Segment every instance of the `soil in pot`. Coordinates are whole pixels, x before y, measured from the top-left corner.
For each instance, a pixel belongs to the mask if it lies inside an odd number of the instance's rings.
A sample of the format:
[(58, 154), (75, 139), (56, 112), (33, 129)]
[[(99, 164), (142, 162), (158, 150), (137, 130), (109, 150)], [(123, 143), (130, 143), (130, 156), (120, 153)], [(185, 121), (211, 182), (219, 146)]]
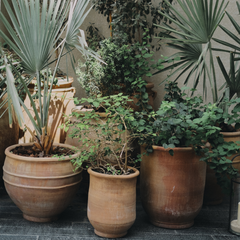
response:
[(134, 173), (127, 175), (111, 175), (99, 173), (89, 168), (88, 172), (90, 175), (90, 185), (88, 197), (88, 209), (87, 214), (90, 222), (94, 228), (95, 234), (102, 237), (111, 238), (116, 238), (121, 237), (126, 235), (128, 230), (133, 224), (136, 218), (136, 183), (139, 172), (137, 169), (131, 168), (134, 172)]
[[(56, 220), (68, 205), (78, 189), (81, 181), (81, 170), (75, 171), (71, 161), (74, 158), (78, 157), (79, 152), (71, 155), (72, 156), (60, 157), (32, 157), (20, 156), (11, 152), (20, 145), (14, 145), (7, 148), (5, 152), (6, 158), (3, 169), (3, 177), (6, 189), (10, 197), (23, 213), (23, 217), (29, 221), (40, 222), (47, 222)], [(65, 144), (59, 144), (54, 146), (70, 150), (72, 147)], [(22, 144), (26, 149), (33, 144)]]

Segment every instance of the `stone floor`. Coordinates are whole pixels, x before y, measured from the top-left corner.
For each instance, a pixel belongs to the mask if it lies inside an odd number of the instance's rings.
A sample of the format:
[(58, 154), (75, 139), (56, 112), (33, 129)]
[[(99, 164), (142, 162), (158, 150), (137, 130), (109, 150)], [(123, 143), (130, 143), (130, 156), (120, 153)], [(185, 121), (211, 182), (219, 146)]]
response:
[[(50, 223), (34, 223), (23, 219), (21, 212), (10, 199), (4, 189), (0, 187), (0, 240), (95, 240), (100, 238), (94, 234), (93, 228), (87, 218), (87, 189), (81, 186), (76, 196), (69, 207), (67, 208), (58, 221)], [(217, 206), (204, 206), (195, 221), (194, 226), (188, 229), (180, 230), (173, 230), (155, 227), (148, 222), (147, 217), (141, 205), (141, 203), (138, 196), (137, 203), (137, 216), (136, 221), (128, 233), (123, 239), (135, 239), (168, 240), (213, 240), (230, 239), (228, 240), (240, 239), (240, 237), (229, 233), (227, 229), (228, 225), (228, 212), (229, 208), (228, 199), (227, 197), (222, 204)]]

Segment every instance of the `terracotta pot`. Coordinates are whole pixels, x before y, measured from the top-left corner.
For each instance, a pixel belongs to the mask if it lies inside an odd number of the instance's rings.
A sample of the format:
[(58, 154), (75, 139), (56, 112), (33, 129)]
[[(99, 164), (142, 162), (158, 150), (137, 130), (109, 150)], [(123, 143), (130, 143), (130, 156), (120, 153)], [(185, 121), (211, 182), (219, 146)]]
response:
[[(148, 104), (153, 108), (154, 106), (154, 101), (157, 96), (157, 92), (151, 89), (155, 86), (154, 85), (153, 83), (147, 83), (146, 88), (146, 90), (148, 94), (149, 100)], [(139, 101), (138, 100), (135, 96), (132, 96), (131, 99), (134, 100), (130, 102), (129, 100), (128, 104), (135, 110), (133, 111), (139, 111), (139, 106), (138, 106), (135, 104)], [(134, 94), (136, 95), (139, 93)]]
[[(200, 157), (196, 155), (192, 148), (174, 148), (174, 156), (169, 155), (169, 149), (164, 149), (163, 147), (153, 146), (154, 151), (149, 156), (145, 155), (142, 158), (140, 180), (141, 199), (144, 208), (149, 217), (151, 223), (157, 226), (166, 228), (179, 229), (191, 227), (194, 223), (194, 219), (201, 209), (202, 205), (206, 174), (206, 163), (199, 161)], [(141, 151), (144, 151), (144, 147), (142, 147)]]
[(94, 229), (94, 233), (102, 237), (111, 238), (116, 238), (121, 237), (127, 234), (128, 229), (132, 226), (136, 218), (136, 183), (139, 172), (137, 169), (131, 168), (136, 172), (129, 175), (108, 175), (95, 172), (89, 167), (88, 172), (90, 175), (90, 185), (88, 197), (88, 218)]
[[(64, 129), (60, 129), (59, 126), (65, 122), (65, 118), (63, 114), (69, 115), (71, 113), (71, 109), (75, 106), (73, 98), (75, 94), (75, 90), (76, 91), (74, 87), (63, 88), (64, 86), (68, 86), (71, 85), (73, 80), (68, 82), (62, 80), (62, 82), (58, 81), (60, 82), (60, 86), (56, 86), (52, 91), (50, 104), (49, 109), (49, 114), (48, 125), (50, 126), (51, 132), (50, 134), (54, 136), (54, 142), (57, 143), (64, 143), (66, 138), (66, 133)], [(28, 143), (33, 142), (33, 139), (31, 134), (27, 131), (26, 131), (24, 135), (19, 141), (19, 143)], [(24, 117), (27, 123), (27, 126), (34, 132), (34, 128), (26, 112), (24, 110)], [(34, 114), (30, 101), (28, 96), (27, 96), (24, 102), (27, 107), (32, 114)], [(30, 90), (31, 94), (35, 94), (34, 90), (32, 87)]]
[[(56, 158), (40, 158), (26, 157), (13, 154), (10, 151), (20, 145), (18, 144), (7, 148), (5, 152), (6, 158), (3, 169), (4, 173), (3, 177), (6, 189), (10, 197), (23, 213), (23, 217), (29, 221), (40, 222), (47, 222), (56, 220), (61, 212), (63, 212), (68, 205), (78, 189), (81, 181), (81, 170), (74, 172), (74, 168), (70, 160), (79, 156), (79, 152), (63, 159)], [(58, 144), (58, 146), (69, 148), (73, 148), (69, 145), (63, 144)], [(32, 144), (20, 144), (26, 147)]]
[[(16, 144), (18, 143), (19, 133), (19, 125), (15, 116), (14, 114), (13, 116), (13, 120), (12, 129), (9, 125), (9, 118), (8, 111), (6, 111), (4, 115), (0, 118), (0, 175), (1, 177), (0, 184), (3, 185), (2, 179), (3, 171), (2, 173), (2, 168), (4, 164), (5, 157), (5, 153), (4, 152), (6, 148), (14, 144)], [(6, 103), (0, 110), (0, 115), (2, 115), (4, 111), (8, 108), (8, 104)], [(7, 100), (7, 95), (6, 95), (1, 99), (0, 100), (0, 105), (6, 98)]]
[[(221, 132), (222, 135), (223, 133), (224, 141), (228, 142), (233, 141), (233, 142), (240, 141), (240, 132)], [(234, 168), (238, 169), (239, 173), (240, 171), (240, 156), (236, 157), (233, 161), (233, 163), (232, 163)], [(232, 159), (236, 154), (233, 155), (226, 158), (228, 158), (228, 159), (232, 160)]]

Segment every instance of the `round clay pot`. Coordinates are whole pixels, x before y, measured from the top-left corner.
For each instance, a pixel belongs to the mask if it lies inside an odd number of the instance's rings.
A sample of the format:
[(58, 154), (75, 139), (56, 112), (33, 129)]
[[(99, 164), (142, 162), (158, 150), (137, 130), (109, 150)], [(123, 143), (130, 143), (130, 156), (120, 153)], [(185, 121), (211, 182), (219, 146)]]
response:
[[(199, 160), (201, 156), (197, 156), (192, 148), (174, 148), (174, 154), (172, 157), (169, 153), (169, 149), (164, 149), (163, 147), (153, 146), (154, 152), (148, 155), (143, 155), (141, 164), (140, 185), (142, 205), (149, 217), (151, 223), (157, 226), (166, 228), (179, 229), (191, 227), (194, 223), (194, 219), (200, 211), (202, 206), (206, 174), (206, 163)], [(141, 151), (145, 151), (143, 145)]]
[[(38, 158), (19, 156), (10, 152), (20, 144), (17, 144), (7, 148), (5, 152), (6, 156), (5, 163), (3, 169), (3, 177), (6, 189), (10, 197), (23, 213), (24, 218), (30, 221), (39, 222), (47, 222), (56, 220), (61, 212), (63, 212), (68, 205), (78, 189), (82, 178), (80, 170), (74, 172), (74, 168), (70, 160), (77, 157), (79, 153), (74, 154), (69, 157), (68, 156), (60, 158), (52, 157)], [(57, 146), (68, 148), (73, 148), (69, 145), (63, 144), (57, 144)], [(23, 146), (29, 146), (33, 144), (21, 144)]]
[(88, 211), (87, 209), (88, 218), (94, 229), (94, 233), (102, 237), (111, 238), (116, 238), (121, 237), (127, 234), (128, 229), (132, 226), (136, 218), (136, 183), (139, 172), (137, 169), (131, 168), (136, 172), (129, 175), (110, 175), (98, 173), (89, 168), (88, 172), (90, 175), (90, 184), (88, 198)]
[[(237, 132), (221, 132), (222, 135), (223, 133), (224, 140), (225, 142), (229, 142), (234, 141), (232, 142), (240, 141), (240, 133), (239, 131)], [(240, 156), (236, 157), (233, 161), (233, 163), (232, 163), (234, 168), (238, 169), (239, 174), (240, 172)], [(236, 154), (233, 155), (226, 158), (228, 158), (228, 159), (232, 160), (232, 159)]]

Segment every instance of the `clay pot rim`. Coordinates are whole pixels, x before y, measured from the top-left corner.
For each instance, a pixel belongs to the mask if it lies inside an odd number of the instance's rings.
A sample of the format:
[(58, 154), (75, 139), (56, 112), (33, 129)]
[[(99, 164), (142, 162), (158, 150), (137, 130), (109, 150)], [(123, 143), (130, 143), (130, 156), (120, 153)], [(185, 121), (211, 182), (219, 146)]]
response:
[[(17, 159), (23, 161), (27, 161), (32, 162), (36, 161), (37, 162), (53, 162), (68, 161), (72, 159), (76, 158), (80, 155), (80, 151), (79, 151), (74, 154), (73, 154), (70, 156), (64, 156), (64, 158), (54, 157), (44, 157), (40, 158), (34, 157), (29, 157), (17, 155), (10, 152), (13, 149), (18, 146), (31, 146), (34, 144), (32, 143), (21, 143), (23, 144), (18, 144), (12, 145), (5, 149), (5, 155), (13, 159)], [(76, 150), (77, 151), (77, 148), (67, 144), (56, 143), (52, 145), (54, 146), (58, 146), (68, 148), (72, 150)]]
[(225, 137), (231, 137), (240, 136), (240, 131), (236, 131), (238, 132), (219, 132)]
[(195, 150), (191, 147), (182, 147), (168, 148), (167, 149), (161, 146), (158, 146), (154, 145), (151, 147), (155, 150), (163, 151), (167, 151), (172, 150), (181, 152), (179, 151), (193, 151)]
[(154, 87), (154, 83), (150, 82), (148, 82), (146, 86), (146, 88), (153, 88)]
[(133, 169), (135, 172), (129, 175), (110, 175), (96, 172), (92, 170), (92, 167), (88, 168), (88, 170), (87, 170), (90, 176), (91, 175), (92, 175), (96, 177), (111, 179), (129, 179), (137, 177), (139, 175), (139, 171), (135, 168), (127, 166), (129, 167), (127, 168)]

